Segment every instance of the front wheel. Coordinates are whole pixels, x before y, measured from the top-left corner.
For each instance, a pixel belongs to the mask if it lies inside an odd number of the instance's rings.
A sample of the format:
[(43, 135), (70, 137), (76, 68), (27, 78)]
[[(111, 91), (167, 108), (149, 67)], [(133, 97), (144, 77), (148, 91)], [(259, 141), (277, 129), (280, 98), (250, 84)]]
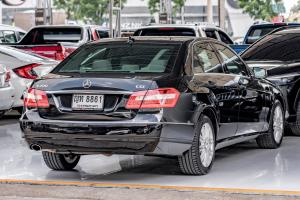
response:
[(260, 136), (256, 139), (257, 143), (260, 148), (269, 149), (273, 149), (277, 148), (281, 145), (284, 133), (284, 113), (283, 108), (280, 102), (277, 100), (273, 106), (270, 119), (269, 125), (269, 129), (268, 133)]
[(195, 128), (195, 134), (194, 138), (193, 143), (190, 149), (178, 158), (179, 162), (180, 170), (181, 168), (182, 173), (189, 175), (203, 175), (207, 174), (210, 170), (212, 166), (214, 160), (215, 154), (215, 133), (212, 122), (208, 116), (202, 114)]
[(292, 124), (289, 125), (291, 131), (293, 135), (298, 136), (300, 136), (300, 101), (297, 102), (296, 115), (296, 122)]
[(80, 155), (68, 154), (62, 154), (54, 153), (43, 151), (42, 153), (45, 164), (51, 169), (56, 170), (71, 170), (76, 167), (80, 159)]

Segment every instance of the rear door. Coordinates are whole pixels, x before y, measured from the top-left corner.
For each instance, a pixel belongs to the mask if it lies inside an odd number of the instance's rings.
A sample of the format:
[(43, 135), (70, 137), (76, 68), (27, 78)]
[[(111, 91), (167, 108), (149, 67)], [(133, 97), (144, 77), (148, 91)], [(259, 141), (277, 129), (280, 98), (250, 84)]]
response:
[(231, 74), (237, 77), (238, 83), (238, 90), (240, 103), (238, 116), (239, 120), (238, 129), (236, 135), (240, 135), (252, 133), (257, 132), (261, 132), (264, 128), (266, 124), (266, 111), (269, 109), (265, 109), (265, 91), (263, 86), (255, 77), (251, 76), (250, 72), (244, 63), (231, 49), (224, 45), (216, 43), (214, 45), (224, 61), (226, 73)]

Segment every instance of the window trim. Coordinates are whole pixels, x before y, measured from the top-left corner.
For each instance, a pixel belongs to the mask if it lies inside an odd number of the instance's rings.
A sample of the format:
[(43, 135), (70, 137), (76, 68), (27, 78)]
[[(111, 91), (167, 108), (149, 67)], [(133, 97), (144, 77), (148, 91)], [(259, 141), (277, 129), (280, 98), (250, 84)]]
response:
[[(239, 58), (244, 65), (245, 66), (244, 70), (241, 71), (245, 71), (247, 74), (246, 76), (244, 75), (240, 75), (242, 76), (250, 78), (252, 78), (253, 77), (251, 72), (249, 70), (248, 66), (240, 56), (234, 52), (231, 48), (226, 45), (225, 45), (220, 42), (211, 42), (211, 44), (215, 50), (217, 55), (218, 55), (219, 59), (221, 59), (223, 68), (225, 73), (228, 74), (230, 74), (226, 64), (223, 58), (220, 54), (218, 50), (215, 45), (216, 44), (223, 46), (228, 49)], [(237, 75), (239, 74), (235, 74), (233, 75)]]
[[(195, 54), (194, 47), (198, 44), (203, 44), (207, 43), (212, 49), (216, 56), (219, 62), (222, 67), (223, 73), (218, 73), (221, 74), (226, 74), (226, 72), (223, 64), (217, 52), (216, 53), (216, 48), (214, 48), (214, 45), (213, 47), (210, 41), (197, 41), (192, 44), (191, 59), (192, 59), (191, 66), (191, 70), (194, 75), (200, 73), (196, 73), (194, 69), (194, 52)], [(203, 74), (207, 74), (209, 73), (203, 72)]]

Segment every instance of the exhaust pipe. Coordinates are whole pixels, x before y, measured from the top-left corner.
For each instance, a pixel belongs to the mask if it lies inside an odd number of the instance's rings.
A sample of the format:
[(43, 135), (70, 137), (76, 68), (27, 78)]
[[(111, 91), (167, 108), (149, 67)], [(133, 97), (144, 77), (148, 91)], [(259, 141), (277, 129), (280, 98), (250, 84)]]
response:
[(30, 149), (31, 149), (35, 151), (40, 151), (42, 149), (40, 145), (36, 144), (32, 144), (30, 145)]

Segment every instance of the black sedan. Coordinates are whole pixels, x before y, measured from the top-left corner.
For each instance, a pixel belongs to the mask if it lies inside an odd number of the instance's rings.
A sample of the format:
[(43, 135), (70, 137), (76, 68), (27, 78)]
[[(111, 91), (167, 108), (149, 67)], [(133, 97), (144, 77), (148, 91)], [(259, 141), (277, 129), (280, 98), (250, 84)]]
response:
[(257, 79), (244, 62), (229, 48), (224, 44), (208, 38), (174, 37), (157, 38), (153, 37), (131, 38), (109, 39), (84, 45), (62, 62), (45, 78), (34, 82), (24, 98), (25, 109), (20, 122), (24, 137), (32, 150), (42, 150), (44, 161), (50, 169), (65, 170), (75, 168), (81, 155), (94, 154), (122, 154), (175, 157), (179, 159), (180, 168), (184, 174), (202, 175), (208, 173), (212, 166), (216, 150), (234, 144), (255, 138), (260, 148), (278, 148), (282, 142), (285, 110), (283, 97), (279, 89), (264, 79)]
[(249, 48), (242, 54), (242, 58), (247, 62), (249, 66), (253, 68), (262, 78), (266, 78), (281, 88), (284, 95), (286, 104), (287, 111), (286, 115), (287, 127), (289, 127), (294, 135), (300, 136), (300, 28), (293, 27), (291, 28), (284, 27), (284, 28), (279, 29), (261, 39)]

